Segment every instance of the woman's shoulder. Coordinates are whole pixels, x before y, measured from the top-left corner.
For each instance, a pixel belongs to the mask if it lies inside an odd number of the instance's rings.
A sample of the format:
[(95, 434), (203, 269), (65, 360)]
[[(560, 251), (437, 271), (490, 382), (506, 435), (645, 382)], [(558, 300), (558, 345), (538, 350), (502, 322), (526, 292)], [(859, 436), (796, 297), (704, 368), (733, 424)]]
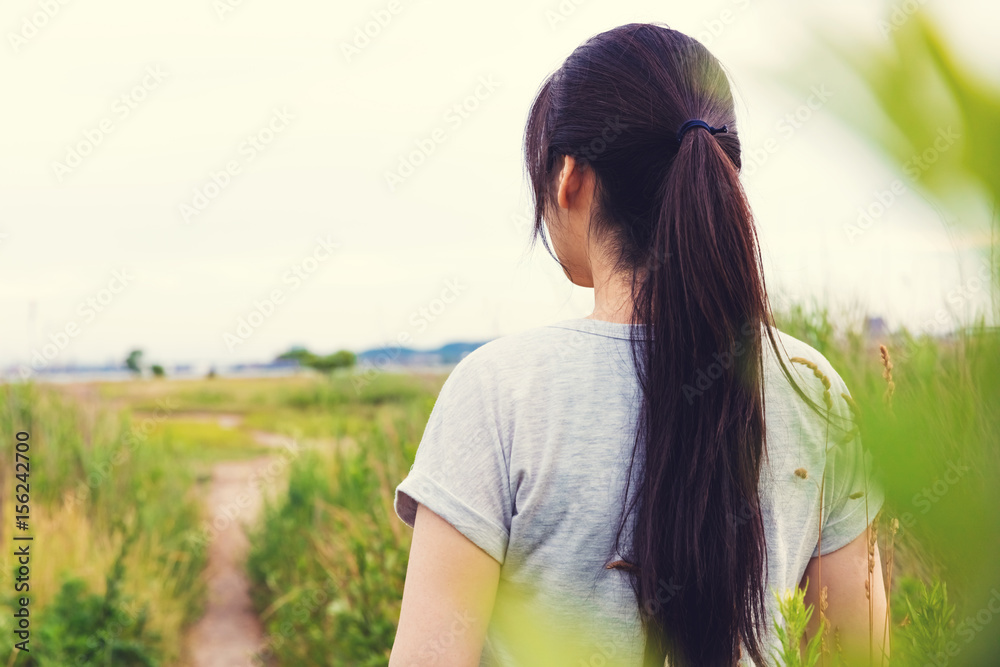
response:
[(558, 359), (559, 348), (580, 332), (565, 327), (564, 323), (574, 320), (565, 320), (549, 324), (536, 326), (492, 339), (468, 353), (459, 362), (455, 370), (471, 368), (486, 369), (496, 367), (509, 368), (513, 365), (533, 364), (550, 359), (555, 355)]
[(820, 407), (825, 407), (833, 413), (847, 417), (850, 413), (849, 405), (852, 400), (848, 386), (836, 368), (820, 351), (806, 342), (776, 328), (770, 327), (778, 347), (777, 353), (764, 339), (765, 383), (771, 385), (773, 391), (789, 396), (795, 393), (782, 369), (782, 365), (788, 371), (799, 388)]

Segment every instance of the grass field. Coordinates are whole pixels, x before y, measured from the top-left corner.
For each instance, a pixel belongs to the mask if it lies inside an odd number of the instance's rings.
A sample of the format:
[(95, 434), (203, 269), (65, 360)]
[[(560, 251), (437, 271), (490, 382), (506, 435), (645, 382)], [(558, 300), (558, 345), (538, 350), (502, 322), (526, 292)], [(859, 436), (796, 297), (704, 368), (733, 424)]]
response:
[[(13, 434), (30, 433), (31, 529), (37, 554), (31, 568), (32, 650), (14, 655), (11, 640), (0, 646), (0, 661), (7, 665), (184, 665), (185, 633), (205, 609), (206, 539), (197, 539), (213, 511), (203, 503), (214, 464), (272, 454), (278, 440), (297, 444), (250, 534), (246, 566), (255, 613), (263, 625), (266, 643), (256, 665), (384, 665), (395, 633), (410, 536), (391, 508), (393, 488), (406, 475), (443, 376), (378, 375), (361, 384), (342, 374), (264, 379), (151, 380), (63, 387), (11, 385), (0, 387), (5, 467), (13, 458)], [(859, 405), (863, 438), (870, 449), (888, 497), (879, 537), (883, 555), (892, 554), (893, 665), (998, 664), (1000, 621), (990, 609), (991, 595), (1000, 599), (1000, 500), (994, 483), (1000, 470), (1000, 347), (995, 334), (982, 330), (948, 342), (897, 337), (886, 342), (893, 359), (891, 398), (878, 348), (861, 330), (833, 326), (827, 314), (796, 311), (783, 315), (781, 328), (818, 348), (842, 374)], [(0, 635), (13, 637), (16, 563), (4, 550)], [(2, 525), (7, 545), (15, 509), (5, 501)], [(950, 465), (964, 471), (957, 480), (944, 476)], [(12, 496), (11, 476), (7, 474), (4, 500)]]

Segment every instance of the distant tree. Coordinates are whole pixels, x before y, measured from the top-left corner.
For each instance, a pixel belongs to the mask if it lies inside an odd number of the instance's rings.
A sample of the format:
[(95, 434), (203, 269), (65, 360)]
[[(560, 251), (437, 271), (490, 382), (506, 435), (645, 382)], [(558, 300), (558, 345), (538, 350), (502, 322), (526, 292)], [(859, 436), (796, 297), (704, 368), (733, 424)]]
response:
[(303, 347), (297, 346), (278, 356), (276, 361), (295, 360), (303, 367), (309, 367), (321, 372), (330, 372), (339, 368), (348, 368), (356, 364), (356, 355), (352, 352), (343, 349), (330, 355), (322, 356), (316, 355)]
[(141, 375), (141, 367), (143, 352), (139, 349), (133, 349), (128, 355), (125, 361), (126, 367), (136, 375)]
[(330, 372), (339, 368), (351, 368), (356, 362), (356, 355), (352, 352), (346, 350), (342, 350), (326, 356), (315, 358), (309, 365), (313, 368), (321, 372)]
[(155, 378), (161, 378), (165, 377), (165, 371), (162, 365), (157, 364), (153, 364), (150, 369), (153, 374)]
[(207, 379), (212, 379), (216, 378), (217, 374), (215, 367), (211, 367), (207, 373), (206, 376)]
[(319, 358), (302, 346), (295, 346), (288, 351), (278, 356), (275, 361), (284, 361), (293, 360), (298, 362), (300, 366), (309, 367)]

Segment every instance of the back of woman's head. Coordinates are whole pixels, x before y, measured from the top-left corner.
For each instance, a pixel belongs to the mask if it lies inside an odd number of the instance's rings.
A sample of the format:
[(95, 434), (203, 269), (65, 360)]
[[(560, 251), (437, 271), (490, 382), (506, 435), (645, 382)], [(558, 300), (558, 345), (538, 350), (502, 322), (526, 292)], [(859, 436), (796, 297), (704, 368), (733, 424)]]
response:
[[(599, 34), (578, 47), (544, 83), (531, 108), (525, 140), (527, 166), (535, 200), (535, 234), (543, 237), (543, 218), (555, 205), (555, 177), (565, 155), (595, 174), (595, 195), (589, 232), (611, 249), (616, 268), (632, 285), (633, 353), (643, 398), (631, 466), (641, 467), (634, 495), (626, 493), (616, 546), (633, 566), (627, 574), (635, 592), (647, 638), (647, 664), (694, 665), (734, 665), (743, 650), (756, 662), (763, 663), (765, 548), (758, 485), (764, 442), (762, 337), (774, 344), (766, 293), (752, 217), (739, 181), (740, 149), (729, 82), (720, 64), (698, 41), (658, 25), (630, 24)], [(621, 544), (628, 516), (633, 518), (628, 544)], [(701, 120), (710, 127), (697, 124), (678, 134), (688, 120)]]

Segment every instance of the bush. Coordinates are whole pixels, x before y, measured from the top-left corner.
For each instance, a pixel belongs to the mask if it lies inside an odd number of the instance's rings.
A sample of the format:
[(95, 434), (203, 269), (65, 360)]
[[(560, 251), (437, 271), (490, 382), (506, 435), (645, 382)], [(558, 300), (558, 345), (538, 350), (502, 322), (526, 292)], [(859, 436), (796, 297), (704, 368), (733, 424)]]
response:
[(90, 593), (85, 582), (75, 577), (65, 581), (53, 601), (40, 617), (39, 629), (33, 648), (20, 663), (28, 667), (63, 667), (68, 664), (83, 667), (111, 665), (126, 667), (154, 667), (159, 664), (155, 657), (161, 638), (147, 627), (148, 611), (144, 606), (135, 610), (131, 601), (121, 591), (125, 570), (124, 561), (125, 553), (138, 533), (133, 533), (124, 543), (108, 577), (104, 596)]
[(373, 666), (386, 664), (394, 636), (409, 547), (409, 533), (392, 510), (392, 491), (408, 470), (415, 448), (414, 441), (428, 414), (423, 404), (415, 404), (403, 418), (390, 422), (385, 411), (371, 422), (352, 451), (310, 452), (296, 461), (291, 468), (287, 496), (266, 508), (260, 530), (251, 537), (252, 548), (248, 562), (256, 604), (267, 616), (268, 651), (286, 665), (312, 664)]
[[(31, 613), (34, 620), (30, 653), (19, 654), (13, 662), (13, 641), (0, 646), (0, 660), (5, 664), (54, 665), (142, 665), (168, 663), (177, 658), (184, 626), (198, 612), (204, 591), (199, 579), (205, 562), (205, 548), (184, 541), (189, 527), (200, 523), (201, 505), (193, 495), (194, 473), (188, 466), (179, 465), (155, 429), (145, 430), (125, 413), (97, 410), (62, 400), (53, 390), (28, 384), (0, 387), (0, 427), (5, 433), (30, 432), (31, 535), (46, 549), (31, 566)], [(16, 599), (5, 597), (0, 600), (0, 634), (11, 637), (11, 621)], [(9, 551), (0, 556), (4, 576), (16, 565)], [(4, 502), (4, 522), (13, 525), (12, 506)], [(9, 439), (5, 439), (4, 460), (13, 460)]]

